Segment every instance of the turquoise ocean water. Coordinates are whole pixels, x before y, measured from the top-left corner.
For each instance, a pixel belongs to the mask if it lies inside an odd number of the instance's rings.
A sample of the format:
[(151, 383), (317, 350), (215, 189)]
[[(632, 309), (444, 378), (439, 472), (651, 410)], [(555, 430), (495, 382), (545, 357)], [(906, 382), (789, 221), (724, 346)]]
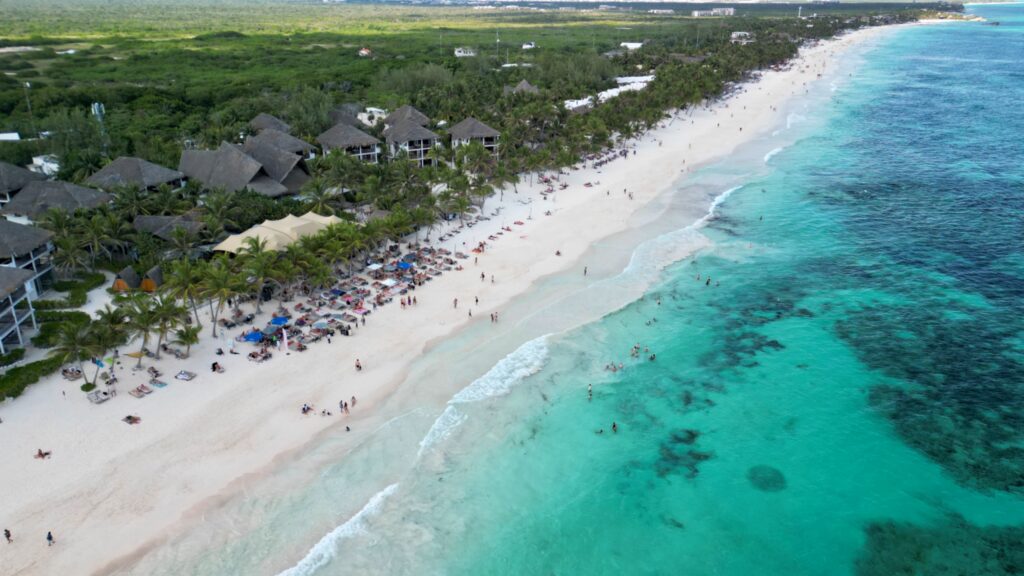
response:
[[(211, 528), (151, 553), (134, 568), (137, 573), (338, 575), (347, 574), (612, 574), (763, 575), (1016, 574), (1024, 572), (1024, 114), (1024, 4), (971, 8), (1002, 25), (958, 24), (913, 27), (891, 32), (843, 63), (843, 69), (792, 112), (791, 127), (680, 184), (727, 191), (702, 231), (714, 245), (668, 268), (643, 296), (581, 328), (531, 339), (502, 360), (479, 367), (484, 375), (437, 408), (411, 406), (386, 425), (388, 433), (335, 466), (327, 439), (306, 458), (316, 462), (269, 478), (265, 486), (204, 519)], [(683, 242), (687, 237), (668, 234), (655, 241)]]

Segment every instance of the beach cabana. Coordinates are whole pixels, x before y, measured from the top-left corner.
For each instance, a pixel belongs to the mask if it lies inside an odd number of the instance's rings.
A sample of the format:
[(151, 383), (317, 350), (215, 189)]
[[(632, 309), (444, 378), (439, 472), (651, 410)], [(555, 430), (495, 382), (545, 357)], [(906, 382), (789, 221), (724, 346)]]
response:
[(150, 293), (156, 292), (156, 291), (163, 283), (162, 268), (158, 265), (150, 269), (142, 280), (139, 287), (142, 291)]
[(289, 215), (282, 219), (273, 221), (267, 220), (239, 234), (233, 235), (214, 247), (215, 251), (227, 252), (237, 254), (244, 248), (247, 238), (258, 238), (266, 242), (267, 249), (277, 251), (283, 250), (289, 245), (303, 237), (313, 235), (318, 233), (330, 225), (343, 222), (340, 218), (332, 216), (323, 216), (310, 212), (301, 216)]
[(139, 288), (141, 282), (139, 276), (131, 266), (127, 266), (119, 272), (114, 281), (112, 287), (113, 290), (117, 292), (125, 292)]

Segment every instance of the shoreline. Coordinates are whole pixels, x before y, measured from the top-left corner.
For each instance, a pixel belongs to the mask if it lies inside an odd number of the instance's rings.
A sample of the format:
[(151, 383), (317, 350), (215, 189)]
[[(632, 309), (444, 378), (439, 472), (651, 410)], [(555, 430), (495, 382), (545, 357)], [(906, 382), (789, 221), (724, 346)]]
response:
[[(500, 227), (502, 218), (529, 222), (490, 246), (477, 267), (465, 261), (467, 270), (444, 275), (417, 292), (423, 303), (410, 311), (391, 306), (378, 310), (353, 338), (337, 338), (334, 344), (320, 344), (301, 354), (307, 368), (301, 381), (291, 378), (298, 361), (279, 356), (266, 365), (247, 364), (241, 356), (228, 359), (226, 375), (209, 374), (201, 369), (221, 342), (205, 337), (188, 362), (166, 358), (158, 364), (167, 374), (189, 366), (201, 376), (193, 383), (177, 383), (143, 401), (123, 395), (101, 406), (88, 405), (75, 385), (51, 377), (29, 389), (19, 400), (0, 405), (7, 440), (0, 451), (7, 462), (26, 462), (24, 470), (14, 470), (4, 483), (5, 501), (0, 517), (26, 542), (52, 528), (61, 547), (45, 557), (28, 541), (10, 551), (14, 574), (69, 572), (103, 573), (128, 566), (208, 510), (326, 436), (341, 432), (346, 424), (357, 430), (381, 423), (381, 405), (389, 404), (412, 372), (415, 360), (470, 328), (480, 326), (482, 313), (501, 309), (533, 289), (542, 280), (578, 267), (593, 245), (628, 230), (634, 218), (694, 169), (725, 157), (741, 145), (766, 134), (785, 120), (778, 108), (836, 58), (837, 53), (896, 26), (863, 29), (808, 48), (783, 71), (764, 73), (709, 109), (693, 109), (690, 124), (672, 122), (632, 142), (638, 154), (597, 169), (574, 170), (564, 179), (571, 187), (550, 201), (539, 200), (540, 184), (520, 186), (520, 192), (487, 201), (485, 214), (502, 205), (502, 215), (465, 232), (468, 246)], [(359, 398), (358, 409), (344, 419), (299, 416), (298, 406), (305, 402), (328, 407), (353, 395)], [(468, 303), (476, 293), (484, 298), (472, 322), (462, 309), (452, 310), (452, 297)], [(34, 462), (29, 458), (37, 445), (55, 452), (50, 461)], [(125, 413), (139, 413), (145, 420), (130, 428), (118, 420)], [(494, 285), (478, 280), (476, 270), (497, 276)], [(368, 369), (357, 375), (351, 367), (356, 356)], [(616, 191), (623, 185), (635, 194), (631, 201)], [(362, 438), (354, 435), (346, 441), (351, 451)], [(528, 207), (537, 209), (532, 222), (524, 217)], [(529, 196), (534, 202), (528, 206), (514, 201)], [(597, 180), (602, 184), (587, 189), (583, 183)], [(135, 386), (129, 374), (122, 388)], [(63, 401), (60, 389), (73, 392)]]

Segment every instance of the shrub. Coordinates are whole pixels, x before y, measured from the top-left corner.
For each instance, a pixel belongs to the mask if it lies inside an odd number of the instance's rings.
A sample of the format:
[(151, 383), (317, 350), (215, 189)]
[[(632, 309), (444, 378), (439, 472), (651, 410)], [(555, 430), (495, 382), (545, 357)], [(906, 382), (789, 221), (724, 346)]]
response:
[(24, 358), (25, 352), (24, 348), (19, 348), (13, 350), (6, 354), (0, 356), (0, 366), (6, 366), (17, 362)]
[(86, 323), (90, 322), (90, 318), (88, 314), (80, 311), (66, 310), (36, 310), (36, 319), (40, 324), (39, 333), (31, 339), (32, 344), (40, 348), (52, 348), (56, 343), (61, 326), (68, 323)]
[(0, 398), (14, 398), (20, 395), (26, 387), (39, 381), (39, 379), (54, 372), (62, 365), (58, 358), (48, 358), (11, 369), (0, 377)]
[(56, 300), (38, 300), (32, 305), (38, 310), (54, 310), (68, 308), (75, 308), (83, 306), (87, 300), (87, 293), (105, 283), (106, 279), (102, 272), (80, 274), (77, 280), (58, 281), (54, 283), (54, 290), (68, 293), (67, 298)]
[(82, 391), (87, 393), (95, 389), (96, 385), (93, 383), (85, 383), (80, 387)]

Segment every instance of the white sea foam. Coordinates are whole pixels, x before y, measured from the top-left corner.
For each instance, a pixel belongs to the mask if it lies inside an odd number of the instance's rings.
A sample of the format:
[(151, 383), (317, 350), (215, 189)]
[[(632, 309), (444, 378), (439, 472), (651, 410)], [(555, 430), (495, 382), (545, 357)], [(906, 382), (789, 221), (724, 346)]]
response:
[(449, 404), (476, 402), (490, 398), (507, 394), (511, 391), (512, 387), (526, 378), (540, 371), (548, 357), (547, 339), (549, 335), (544, 335), (527, 342), (495, 364), (489, 371), (459, 392), (450, 400)]
[(449, 404), (442, 413), (436, 420), (428, 432), (421, 441), (417, 457), (421, 457), (427, 451), (440, 442), (446, 439), (458, 427), (467, 419), (466, 415), (458, 410), (454, 405)]
[(366, 532), (366, 519), (379, 511), (384, 501), (396, 491), (398, 483), (388, 486), (373, 496), (362, 509), (346, 522), (336, 527), (318, 541), (301, 561), (294, 566), (280, 573), (279, 576), (308, 576), (313, 574), (336, 557), (338, 543), (343, 540)]
[(807, 119), (803, 116), (795, 113), (791, 113), (787, 115), (786, 126), (787, 129), (791, 128), (794, 124), (799, 123)]
[(451, 435), (467, 419), (467, 415), (457, 409), (456, 404), (470, 403), (508, 394), (516, 384), (541, 370), (548, 357), (547, 339), (549, 335), (544, 335), (527, 342), (499, 361), (487, 372), (453, 396), (443, 412), (435, 421), (420, 443), (418, 458)]
[(781, 146), (772, 150), (765, 155), (763, 160), (766, 165), (769, 162), (771, 158), (782, 151), (783, 149)]

